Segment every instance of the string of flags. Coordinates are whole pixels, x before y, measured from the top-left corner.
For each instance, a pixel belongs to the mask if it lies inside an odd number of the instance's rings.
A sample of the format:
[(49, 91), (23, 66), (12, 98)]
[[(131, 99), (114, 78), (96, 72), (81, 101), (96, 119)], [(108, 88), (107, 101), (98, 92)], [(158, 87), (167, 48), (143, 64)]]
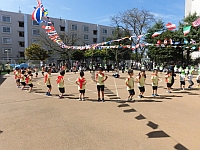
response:
[[(120, 48), (128, 48), (134, 50), (140, 47), (151, 46), (155, 45), (165, 47), (168, 43), (169, 40), (169, 44), (174, 45), (176, 45), (172, 47), (177, 47), (175, 46), (181, 43), (175, 42), (174, 42), (170, 39), (165, 39), (163, 45), (159, 39), (157, 43), (158, 44), (151, 44), (147, 43), (143, 44), (139, 42), (139, 40), (147, 35), (151, 34), (152, 33), (148, 33), (137, 36), (125, 37), (120, 39), (108, 41), (109, 42), (104, 42), (100, 43), (87, 45), (83, 46), (69, 46), (64, 43), (59, 36), (53, 24), (48, 16), (48, 10), (44, 8), (43, 3), (42, 5), (41, 0), (36, 0), (37, 2), (37, 7), (34, 7), (34, 10), (32, 14), (32, 20), (35, 20), (38, 24), (45, 23), (45, 25), (42, 25), (42, 27), (46, 32), (49, 38), (54, 42), (58, 44), (61, 48), (66, 49), (77, 49), (82, 50), (95, 49), (99, 49)], [(137, 38), (138, 44), (134, 45), (118, 45), (112, 46), (110, 45), (114, 42), (119, 42), (124, 40), (127, 39), (131, 41), (132, 41), (133, 38)], [(171, 23), (167, 23), (165, 26), (167, 30), (174, 30), (176, 29), (176, 25)], [(183, 32), (185, 36), (186, 35), (190, 32), (191, 26), (186, 26), (183, 28)], [(196, 27), (200, 25), (200, 18), (198, 19), (192, 23), (193, 27)], [(153, 36), (151, 37), (156, 37), (160, 35), (164, 31), (157, 31), (151, 35)], [(193, 39), (193, 44), (196, 44), (194, 40)], [(185, 45), (188, 42), (184, 42)]]

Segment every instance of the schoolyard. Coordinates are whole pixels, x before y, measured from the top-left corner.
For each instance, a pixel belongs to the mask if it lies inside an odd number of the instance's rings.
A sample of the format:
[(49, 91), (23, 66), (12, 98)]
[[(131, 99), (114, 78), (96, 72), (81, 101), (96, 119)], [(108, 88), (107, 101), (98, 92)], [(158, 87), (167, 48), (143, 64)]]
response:
[[(200, 97), (199, 95), (200, 91), (196, 86), (196, 81), (194, 77), (195, 85), (193, 89), (181, 91), (179, 85), (179, 78), (177, 75), (173, 88), (172, 93), (166, 93), (166, 85), (164, 77), (165, 73), (159, 74), (161, 81), (159, 82), (158, 97), (152, 97), (151, 82), (151, 76), (152, 72), (147, 72), (147, 74), (145, 98), (141, 99), (137, 98), (139, 91), (135, 83), (135, 89), (136, 95), (134, 96), (135, 102), (130, 102), (126, 101), (128, 93), (125, 84), (126, 73), (120, 73), (120, 78), (112, 78), (112, 72), (104, 74), (108, 75), (108, 79), (105, 83), (105, 98), (106, 102), (97, 102), (97, 98), (96, 83), (93, 81), (96, 73), (85, 72), (85, 77), (87, 81), (86, 90), (86, 97), (85, 101), (78, 101), (78, 89), (75, 80), (79, 77), (79, 73), (75, 74), (70, 72), (65, 74), (65, 88), (66, 92), (63, 99), (58, 99), (58, 89), (56, 83), (56, 78), (58, 74), (52, 74), (51, 80), (53, 88), (52, 92), (53, 96), (48, 98), (45, 94), (46, 92), (46, 87), (44, 84), (44, 80), (40, 72), (38, 79), (34, 77), (34, 90), (31, 94), (16, 88), (13, 75), (6, 75), (0, 84), (0, 149), (5, 150), (60, 150), (114, 150), (118, 149), (131, 150), (158, 150), (156, 149), (170, 150), (174, 149), (183, 150), (189, 149), (196, 150), (200, 149), (200, 141), (199, 137), (200, 133)], [(135, 77), (139, 71), (134, 71)]]

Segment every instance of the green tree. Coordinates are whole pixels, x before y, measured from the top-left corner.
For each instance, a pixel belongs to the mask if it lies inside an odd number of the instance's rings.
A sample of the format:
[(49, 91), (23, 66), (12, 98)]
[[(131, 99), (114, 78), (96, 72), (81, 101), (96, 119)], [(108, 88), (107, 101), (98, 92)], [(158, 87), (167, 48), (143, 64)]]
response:
[(28, 59), (33, 60), (38, 60), (43, 61), (47, 59), (48, 57), (49, 59), (49, 55), (48, 51), (43, 48), (39, 45), (35, 43), (34, 43), (29, 46), (29, 47), (25, 49), (25, 54)]

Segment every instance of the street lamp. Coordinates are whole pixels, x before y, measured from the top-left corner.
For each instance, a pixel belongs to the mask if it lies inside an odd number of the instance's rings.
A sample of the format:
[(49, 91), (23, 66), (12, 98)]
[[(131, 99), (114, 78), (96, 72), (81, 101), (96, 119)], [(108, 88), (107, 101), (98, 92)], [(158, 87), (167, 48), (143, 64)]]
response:
[(9, 62), (9, 59), (8, 50), (4, 50), (7, 52), (7, 62)]

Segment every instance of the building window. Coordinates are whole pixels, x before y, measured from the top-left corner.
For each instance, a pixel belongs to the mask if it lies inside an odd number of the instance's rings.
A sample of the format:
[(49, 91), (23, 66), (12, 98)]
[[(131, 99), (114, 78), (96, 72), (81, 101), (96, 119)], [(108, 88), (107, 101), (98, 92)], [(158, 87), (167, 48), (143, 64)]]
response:
[(64, 26), (60, 26), (60, 31), (65, 31), (65, 27)]
[(88, 32), (89, 31), (89, 27), (87, 26), (83, 26), (83, 30), (84, 32)]
[(39, 40), (37, 39), (32, 39), (32, 43), (38, 43)]
[(40, 30), (38, 29), (32, 29), (32, 35), (35, 36), (39, 36)]
[(111, 30), (111, 34), (114, 35), (115, 31), (113, 30)]
[(12, 48), (2, 48), (2, 53), (5, 54), (12, 54)]
[(32, 25), (37, 26), (35, 25), (40, 25), (36, 22), (38, 21), (32, 20)]
[(97, 43), (97, 38), (93, 38), (93, 43)]
[(74, 24), (72, 25), (71, 26), (71, 30), (78, 30), (78, 26)]
[(24, 37), (24, 31), (19, 31), (19, 37)]
[(9, 37), (2, 37), (2, 44), (12, 44), (12, 39)]
[(102, 37), (102, 41), (105, 42), (106, 41), (106, 37)]
[(97, 35), (97, 30), (93, 30), (93, 34), (96, 35)]
[(11, 23), (11, 17), (9, 16), (2, 16), (2, 22)]
[(11, 27), (7, 27), (3, 26), (2, 29), (2, 33), (11, 33)]
[(19, 23), (19, 27), (24, 27), (24, 22), (20, 21)]
[(107, 34), (107, 29), (102, 29), (102, 33), (105, 34)]
[(24, 52), (19, 52), (19, 57), (25, 57)]
[(84, 34), (84, 40), (88, 40), (89, 39), (89, 35), (88, 34)]
[(21, 47), (25, 47), (25, 42), (19, 42), (19, 46)]

